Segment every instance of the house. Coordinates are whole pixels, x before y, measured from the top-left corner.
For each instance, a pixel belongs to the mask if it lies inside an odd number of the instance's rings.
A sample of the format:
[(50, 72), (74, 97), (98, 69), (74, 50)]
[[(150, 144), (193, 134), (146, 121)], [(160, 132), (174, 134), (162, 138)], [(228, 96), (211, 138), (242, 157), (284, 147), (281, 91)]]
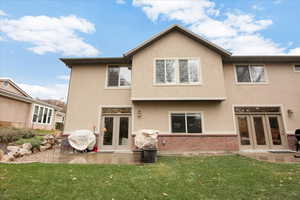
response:
[(256, 150), (282, 150), (293, 149), (295, 144), (294, 130), (300, 127), (300, 56), (235, 56), (222, 48), (178, 25), (174, 25), (125, 53), (122, 57), (100, 58), (65, 58), (61, 59), (71, 70), (66, 119), (64, 133), (68, 134), (75, 130), (82, 129), (93, 130), (98, 135), (98, 139), (100, 151), (132, 151), (134, 147), (134, 134), (143, 129), (154, 129), (159, 130), (159, 151), (163, 153), (200, 151), (204, 152)]
[(55, 129), (56, 122), (61, 123), (61, 117), (57, 117), (57, 115), (65, 115), (60, 107), (46, 103), (42, 101), (34, 99), (20, 88), (15, 82), (8, 78), (0, 78), (0, 126), (11, 126), (19, 128), (47, 129), (48, 130)]

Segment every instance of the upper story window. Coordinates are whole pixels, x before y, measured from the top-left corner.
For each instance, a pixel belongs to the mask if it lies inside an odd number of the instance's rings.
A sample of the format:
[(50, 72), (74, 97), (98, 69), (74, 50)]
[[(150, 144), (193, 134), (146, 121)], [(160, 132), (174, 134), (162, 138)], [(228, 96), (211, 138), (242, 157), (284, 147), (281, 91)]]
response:
[(199, 61), (194, 59), (157, 59), (155, 62), (155, 83), (158, 84), (193, 84), (200, 83), (199, 65)]
[(33, 123), (48, 124), (52, 123), (51, 122), (53, 109), (42, 106), (36, 105), (35, 104), (34, 108), (32, 120)]
[(240, 83), (265, 83), (266, 81), (265, 67), (262, 65), (236, 65), (236, 72), (237, 82)]
[(107, 86), (110, 87), (129, 87), (131, 84), (131, 66), (109, 66), (108, 69)]
[(300, 64), (296, 64), (295, 66), (294, 64), (294, 71), (296, 72), (300, 72)]

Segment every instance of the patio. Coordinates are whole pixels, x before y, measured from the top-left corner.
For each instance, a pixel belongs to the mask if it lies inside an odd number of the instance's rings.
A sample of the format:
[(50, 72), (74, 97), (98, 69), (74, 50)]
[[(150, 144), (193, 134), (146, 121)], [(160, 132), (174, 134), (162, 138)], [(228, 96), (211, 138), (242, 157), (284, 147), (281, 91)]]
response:
[[(85, 153), (74, 153), (71, 151), (69, 151), (62, 153), (59, 147), (57, 146), (53, 149), (26, 156), (16, 159), (13, 163), (33, 163), (37, 162), (42, 163), (57, 163), (80, 164), (125, 164), (134, 165), (141, 164), (140, 159), (140, 153), (121, 153), (105, 152), (97, 153), (93, 152)], [(267, 152), (238, 152), (239, 155), (262, 161), (277, 163), (300, 163), (300, 158), (295, 158), (294, 155), (300, 155), (300, 153), (284, 153), (280, 152), (275, 153)], [(200, 153), (196, 154), (190, 154), (174, 155), (177, 156), (181, 156), (185, 157), (196, 156), (202, 157), (211, 156), (216, 156), (219, 154), (213, 153)], [(229, 155), (227, 154), (220, 154), (223, 155)]]
[(71, 152), (61, 153), (60, 148), (56, 146), (56, 148), (42, 152), (19, 158), (10, 163), (32, 163), (36, 162), (43, 163), (57, 163), (80, 164), (128, 164), (133, 165), (140, 164), (140, 155), (136, 153), (97, 153), (93, 152), (85, 153), (73, 153)]
[(300, 163), (300, 158), (296, 158), (293, 156), (297, 155), (300, 156), (300, 152), (296, 153), (279, 152), (275, 153), (269, 152), (241, 152), (240, 155), (255, 159), (257, 160), (270, 162), (277, 163)]

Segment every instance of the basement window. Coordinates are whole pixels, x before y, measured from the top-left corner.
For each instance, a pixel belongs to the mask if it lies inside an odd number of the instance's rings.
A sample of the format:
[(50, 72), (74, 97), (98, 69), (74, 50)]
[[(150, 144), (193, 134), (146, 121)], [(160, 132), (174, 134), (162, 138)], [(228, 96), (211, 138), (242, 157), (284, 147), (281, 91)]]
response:
[(181, 113), (175, 112), (177, 113), (171, 113), (171, 132), (174, 133), (202, 133), (202, 117), (201, 113)]

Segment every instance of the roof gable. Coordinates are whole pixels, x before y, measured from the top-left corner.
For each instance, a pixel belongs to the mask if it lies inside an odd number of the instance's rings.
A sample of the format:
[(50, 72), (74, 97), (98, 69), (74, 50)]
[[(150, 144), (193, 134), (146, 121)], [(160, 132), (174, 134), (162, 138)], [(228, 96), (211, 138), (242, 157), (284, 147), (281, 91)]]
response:
[[(3, 83), (1, 84), (0, 88), (6, 90), (7, 90), (16, 94), (31, 98), (31, 96), (29, 95), (16, 84), (15, 82), (8, 78), (0, 78), (0, 82)], [(6, 82), (9, 84), (6, 86), (4, 86), (2, 85), (5, 81)]]
[(155, 35), (148, 40), (139, 45), (135, 48), (123, 54), (124, 57), (131, 57), (138, 52), (151, 45), (158, 40), (165, 36), (169, 33), (175, 31), (177, 31), (181, 33), (199, 43), (216, 52), (221, 55), (226, 57), (231, 56), (231, 53), (221, 47), (217, 46), (217, 45), (212, 43), (204, 38), (188, 30), (178, 25), (174, 25), (163, 31), (156, 35)]

